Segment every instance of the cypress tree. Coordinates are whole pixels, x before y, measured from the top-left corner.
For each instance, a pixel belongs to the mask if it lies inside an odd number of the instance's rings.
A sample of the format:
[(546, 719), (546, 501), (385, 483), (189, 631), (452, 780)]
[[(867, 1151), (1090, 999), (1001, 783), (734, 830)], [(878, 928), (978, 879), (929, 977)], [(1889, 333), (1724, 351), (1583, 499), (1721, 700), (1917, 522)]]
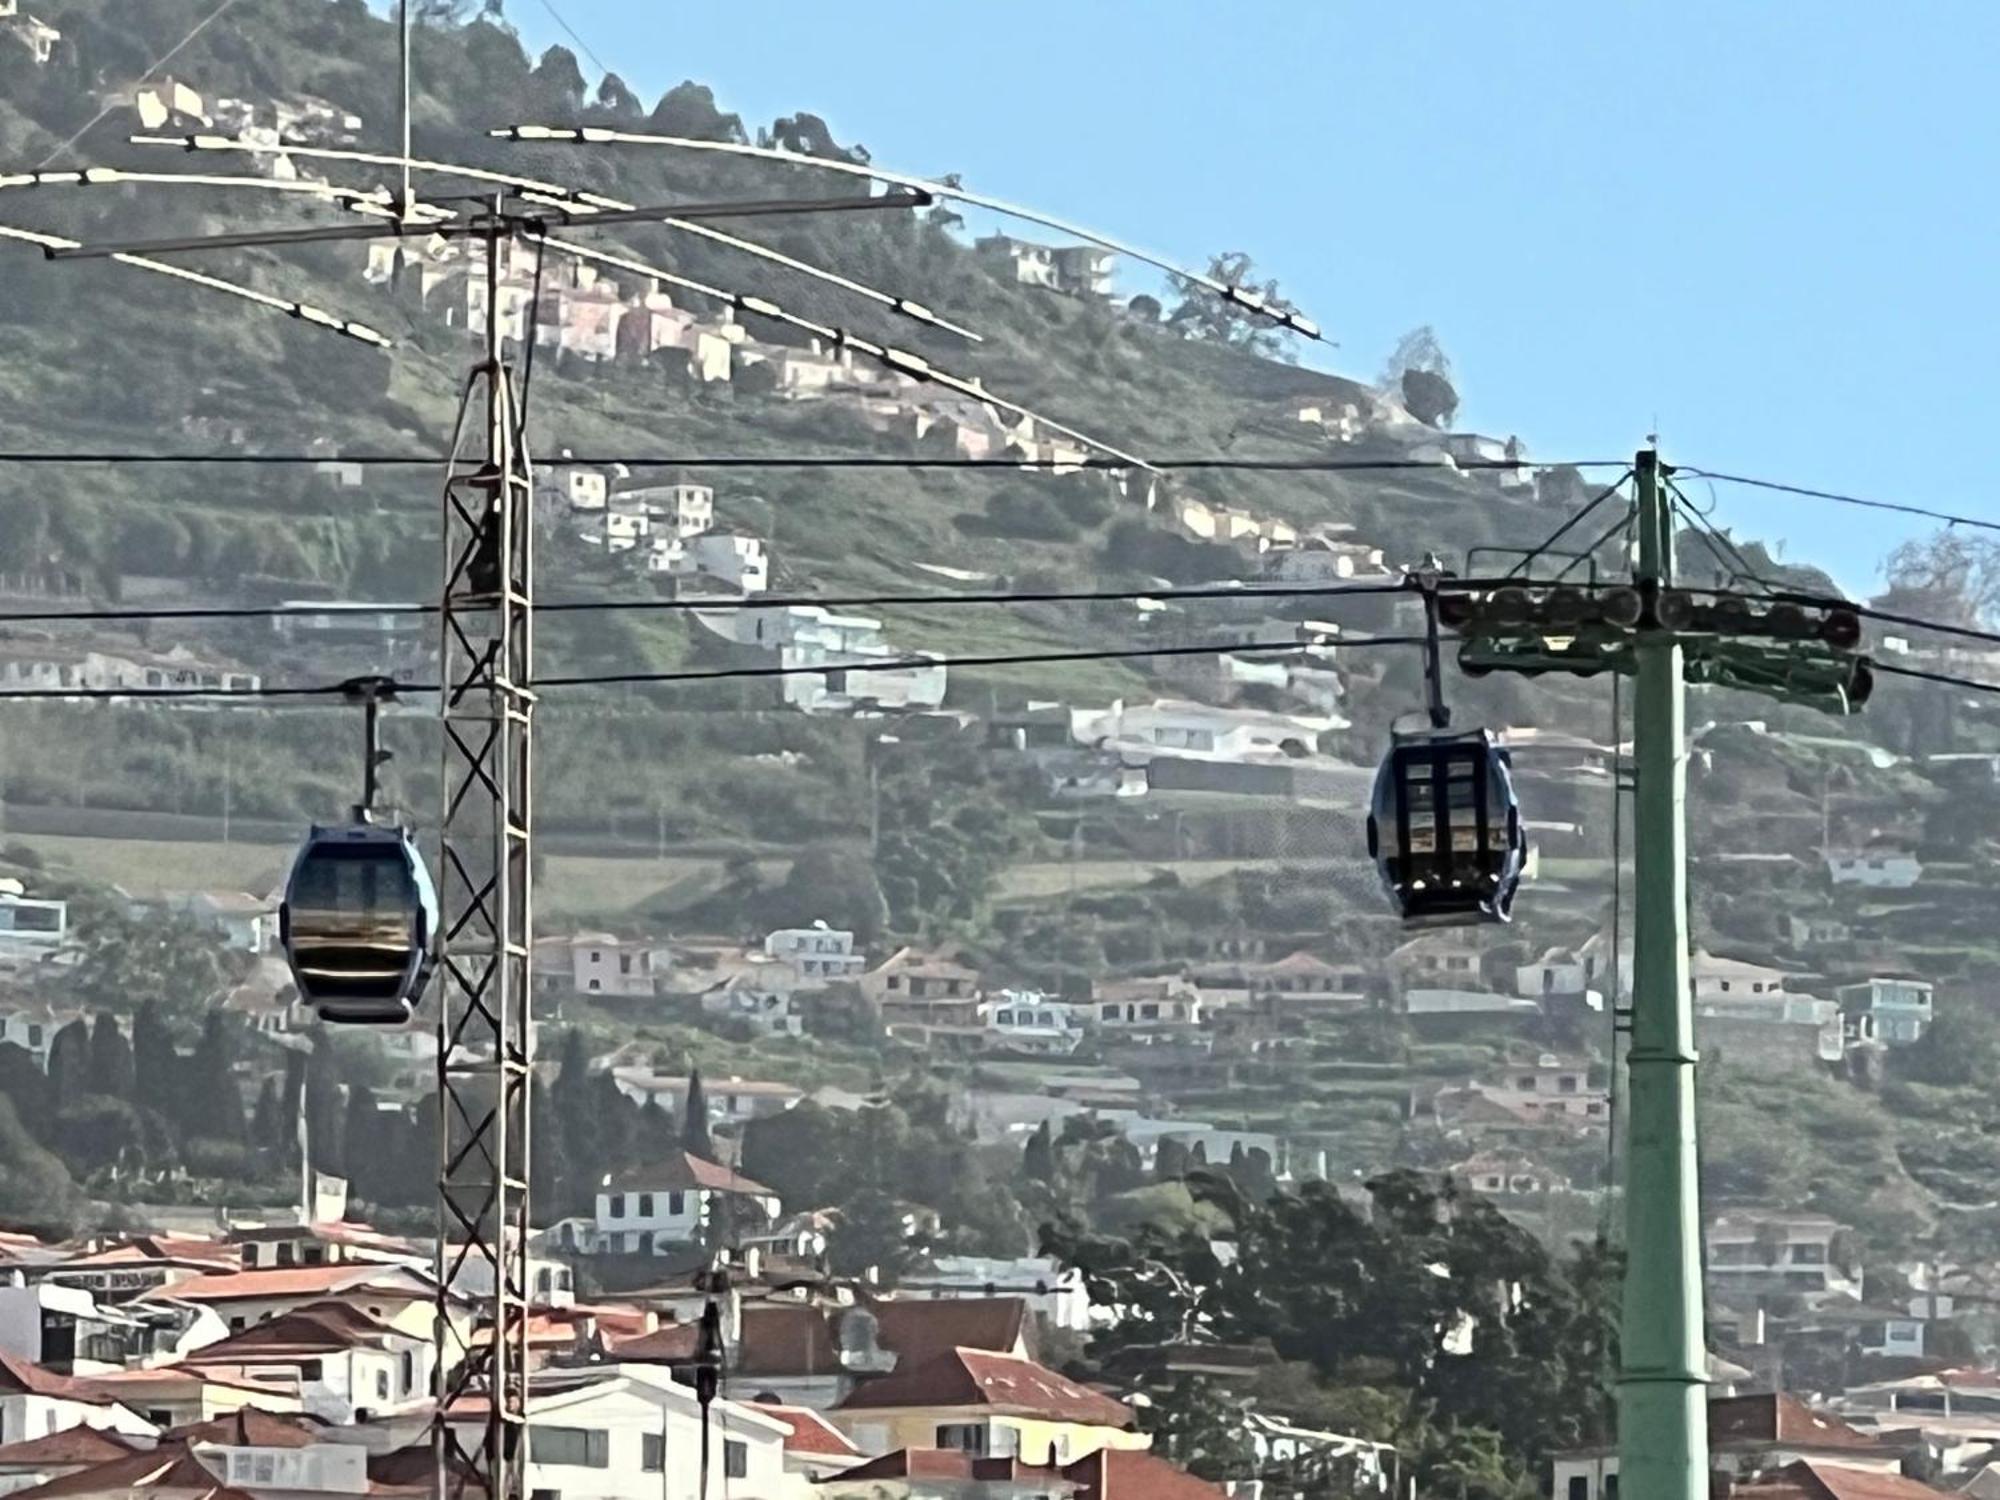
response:
[(1057, 1172), (1051, 1129), (1048, 1121), (1044, 1120), (1029, 1138), (1023, 1152), (1023, 1173), (1032, 1180), (1044, 1183), (1052, 1183)]
[(108, 1012), (99, 1012), (95, 1018), (90, 1037), (89, 1068), (89, 1092), (131, 1102), (135, 1094), (135, 1062), (133, 1050), (127, 1041), (116, 1017)]
[(181, 1059), (157, 1002), (148, 997), (136, 1012), (132, 1040), (135, 1097), (141, 1109), (151, 1111), (170, 1122), (178, 1124), (184, 1093), (180, 1086)]
[(711, 1161), (715, 1160), (715, 1150), (709, 1123), (707, 1102), (698, 1066), (690, 1070), (686, 1105), (682, 1130), (682, 1145), (684, 1150), (698, 1157)]
[(79, 1018), (60, 1028), (51, 1040), (48, 1067), (53, 1107), (58, 1111), (76, 1103), (89, 1091), (90, 1032), (88, 1023)]
[(204, 1021), (202, 1036), (189, 1063), (186, 1107), (187, 1135), (241, 1143), (246, 1136), (242, 1096), (234, 1074), (235, 1040), (227, 1013), (211, 1009)]

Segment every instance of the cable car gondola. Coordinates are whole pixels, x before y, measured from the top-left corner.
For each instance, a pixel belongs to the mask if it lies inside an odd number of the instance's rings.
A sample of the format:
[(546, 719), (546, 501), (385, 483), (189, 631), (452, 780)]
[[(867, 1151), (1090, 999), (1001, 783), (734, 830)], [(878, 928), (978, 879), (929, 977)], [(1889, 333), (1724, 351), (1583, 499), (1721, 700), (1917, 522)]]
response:
[(1507, 921), (1526, 862), (1527, 844), (1507, 752), (1484, 730), (1452, 732), (1443, 696), (1438, 634), (1438, 581), (1442, 575), (1433, 558), (1408, 576), (1423, 593), (1426, 611), (1426, 677), (1429, 729), (1396, 734), (1375, 780), (1366, 828), (1368, 854), (1376, 861), (1384, 886), (1408, 925), (1440, 925)]
[(1407, 923), (1425, 925), (1508, 920), (1528, 851), (1507, 753), (1484, 729), (1455, 734), (1434, 731), (1397, 737), (1377, 774), (1367, 829), (1369, 855), (1377, 862), (1385, 887)]
[(280, 909), (280, 937), (298, 992), (322, 1020), (338, 1024), (399, 1024), (409, 1020), (422, 996), (433, 961), (438, 923), (438, 903), (431, 877), (408, 828), (378, 821), (373, 807), (377, 767), (387, 756), (378, 749), (376, 730), (377, 699), (392, 695), (388, 685), (372, 678), (350, 686), (366, 707), (367, 755), (363, 800), (346, 823), (313, 826), (293, 865)]

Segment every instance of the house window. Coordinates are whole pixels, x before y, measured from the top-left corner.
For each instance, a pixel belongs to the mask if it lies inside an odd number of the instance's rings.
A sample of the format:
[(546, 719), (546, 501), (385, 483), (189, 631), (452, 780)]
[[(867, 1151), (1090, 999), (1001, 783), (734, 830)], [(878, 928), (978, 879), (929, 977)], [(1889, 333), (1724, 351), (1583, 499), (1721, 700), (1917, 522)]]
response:
[(390, 1397), (390, 1376), (388, 1370), (378, 1370), (375, 1383), (377, 1399), (381, 1401), (387, 1401)]
[(1589, 1500), (1588, 1490), (1589, 1486), (1588, 1477), (1584, 1475), (1574, 1475), (1569, 1478), (1567, 1488), (1567, 1500)]
[(642, 1468), (644, 1472), (659, 1473), (664, 1471), (665, 1447), (665, 1434), (646, 1433), (642, 1435)]
[(681, 1217), (685, 1212), (685, 1193), (680, 1191), (668, 1193), (668, 1217)]
[(297, 1262), (298, 1254), (296, 1245), (289, 1242), (279, 1243), (276, 1249), (276, 1265), (283, 1267), (294, 1266)]
[(724, 1449), (724, 1477), (731, 1479), (742, 1479), (748, 1476), (748, 1446), (746, 1442), (735, 1440), (725, 1440)]
[(415, 1356), (413, 1352), (405, 1351), (400, 1356), (400, 1385), (404, 1394), (409, 1394), (413, 1391), (415, 1383)]
[(1105, 1004), (1100, 1007), (1101, 1019), (1108, 1021), (1116, 1021), (1119, 1017), (1119, 1007), (1115, 1004)]
[(1536, 1081), (1533, 1076), (1522, 1076), (1517, 1079), (1517, 1088), (1524, 1091), (1532, 1091), (1535, 1087)]
[(591, 978), (588, 982), (587, 989), (593, 992), (601, 991), (601, 981), (595, 978)]
[(940, 1449), (952, 1449), (984, 1457), (988, 1451), (988, 1429), (985, 1423), (948, 1423), (937, 1425), (934, 1446)]
[(624, 1218), (624, 1194), (611, 1194), (608, 1200), (607, 1217), (614, 1220)]
[(1578, 1092), (1579, 1080), (1575, 1075), (1564, 1075), (1559, 1080), (1559, 1092), (1571, 1094)]
[(638, 1194), (638, 1202), (637, 1215), (642, 1218), (650, 1218), (654, 1216), (655, 1208), (655, 1195), (651, 1193)]
[(530, 1461), (551, 1465), (597, 1468), (605, 1468), (609, 1466), (608, 1434), (605, 1430), (570, 1427), (535, 1425), (530, 1438)]
[(1157, 1003), (1146, 1003), (1141, 1006), (1140, 1013), (1142, 1019), (1153, 1020), (1159, 1017), (1159, 1007)]
[(593, 964), (602, 962), (602, 954), (601, 950), (591, 950), (590, 960)]

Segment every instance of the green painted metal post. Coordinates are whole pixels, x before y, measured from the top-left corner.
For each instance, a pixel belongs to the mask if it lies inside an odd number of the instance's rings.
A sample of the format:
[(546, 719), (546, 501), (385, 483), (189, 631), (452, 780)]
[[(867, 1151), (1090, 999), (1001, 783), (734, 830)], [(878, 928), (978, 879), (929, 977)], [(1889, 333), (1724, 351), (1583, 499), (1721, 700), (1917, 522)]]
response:
[[(1625, 1252), (1619, 1392), (1620, 1500), (1706, 1500), (1709, 1490), (1706, 1421), (1706, 1370), (1694, 1099), (1695, 1067), (1685, 905), (1686, 860), (1683, 648), (1669, 631), (1642, 625), (1637, 641), (1634, 703), (1635, 829), (1635, 969), (1628, 1072), (1625, 1200)], [(1635, 574), (1646, 593), (1673, 582), (1673, 516), (1659, 481), (1658, 454), (1648, 448), (1636, 456), (1639, 552)]]

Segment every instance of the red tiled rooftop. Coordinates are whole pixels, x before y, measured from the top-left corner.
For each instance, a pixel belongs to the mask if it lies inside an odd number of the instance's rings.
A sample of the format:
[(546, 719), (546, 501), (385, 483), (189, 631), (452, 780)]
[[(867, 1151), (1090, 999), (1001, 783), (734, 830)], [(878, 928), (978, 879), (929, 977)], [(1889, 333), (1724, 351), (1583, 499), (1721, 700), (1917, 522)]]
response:
[(1711, 1399), (1707, 1407), (1709, 1440), (1712, 1446), (1782, 1443), (1797, 1446), (1853, 1450), (1881, 1450), (1883, 1445), (1876, 1439), (1855, 1429), (1837, 1416), (1816, 1413), (1795, 1397), (1780, 1392)]
[(787, 1452), (836, 1458), (860, 1457), (860, 1450), (843, 1434), (826, 1422), (819, 1413), (807, 1408), (772, 1403), (752, 1402), (752, 1409), (784, 1424), (789, 1432), (783, 1444)]
[(684, 1151), (671, 1155), (657, 1165), (622, 1173), (611, 1185), (614, 1191), (628, 1192), (680, 1191), (698, 1189), (749, 1196), (776, 1197), (774, 1190), (738, 1174), (727, 1167)]
[(1947, 1493), (1897, 1472), (1877, 1472), (1850, 1468), (1835, 1462), (1800, 1460), (1768, 1474), (1757, 1482), (1736, 1486), (1731, 1495), (1749, 1500), (1939, 1500)]
[[(393, 1276), (399, 1268), (369, 1262), (305, 1267), (261, 1269), (200, 1276), (146, 1293), (144, 1297), (188, 1301), (217, 1301), (326, 1296), (353, 1284)], [(391, 1285), (371, 1286), (372, 1294), (426, 1298), (430, 1293), (419, 1288), (399, 1289)]]
[(1059, 1486), (1061, 1477), (1053, 1470), (1028, 1464), (1015, 1457), (977, 1457), (961, 1449), (900, 1449), (844, 1471), (839, 1477), (842, 1483), (862, 1480), (929, 1479), (971, 1481), (1030, 1481)]
[(78, 1426), (41, 1436), (0, 1445), (0, 1466), (49, 1467), (95, 1464), (124, 1457), (138, 1450), (136, 1442), (117, 1433), (84, 1426)]
[(880, 1345), (898, 1354), (898, 1368), (921, 1364), (959, 1347), (1009, 1354), (1023, 1347), (1030, 1326), (1025, 1300), (1013, 1297), (887, 1301), (874, 1304), (869, 1309), (877, 1318)]
[(1224, 1500), (1225, 1491), (1217, 1484), (1197, 1478), (1149, 1451), (1105, 1448), (1062, 1468), (1063, 1475), (1081, 1484), (1076, 1500)]
[(1057, 1421), (1123, 1428), (1131, 1427), (1135, 1416), (1124, 1404), (1026, 1359), (959, 1347), (926, 1362), (869, 1381), (856, 1388), (838, 1405), (841, 1410), (925, 1407), (989, 1407)]

